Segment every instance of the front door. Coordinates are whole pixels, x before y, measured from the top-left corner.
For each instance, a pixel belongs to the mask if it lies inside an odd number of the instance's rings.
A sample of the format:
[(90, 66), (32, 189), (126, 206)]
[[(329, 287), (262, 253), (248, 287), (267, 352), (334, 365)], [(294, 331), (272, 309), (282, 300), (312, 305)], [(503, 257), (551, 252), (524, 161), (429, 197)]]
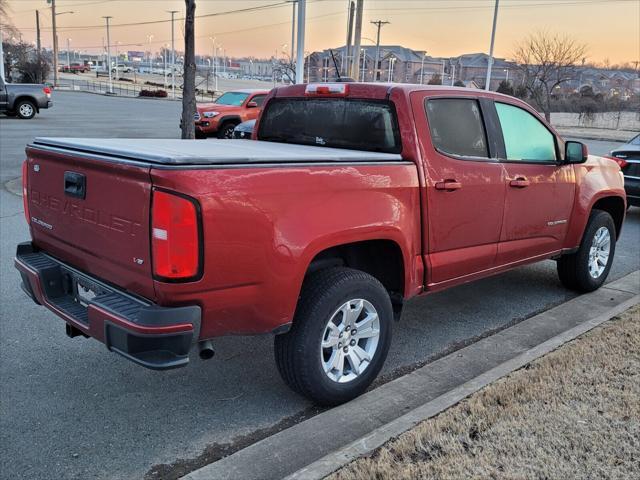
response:
[(504, 149), (500, 154), (506, 173), (506, 195), (502, 233), (498, 250), (498, 265), (504, 265), (561, 250), (566, 233), (574, 200), (575, 181), (573, 166), (561, 164), (556, 136), (533, 114), (522, 108), (511, 104), (495, 102), (495, 108), (500, 125), (504, 142)]
[(503, 216), (505, 193), (504, 167), (494, 157), (493, 147), (488, 142), (480, 100), (470, 95), (462, 95), (455, 97), (425, 97), (425, 92), (417, 92), (411, 97), (425, 171), (427, 209), (423, 214), (423, 235), (427, 240), (427, 284), (431, 289), (442, 287), (494, 267)]

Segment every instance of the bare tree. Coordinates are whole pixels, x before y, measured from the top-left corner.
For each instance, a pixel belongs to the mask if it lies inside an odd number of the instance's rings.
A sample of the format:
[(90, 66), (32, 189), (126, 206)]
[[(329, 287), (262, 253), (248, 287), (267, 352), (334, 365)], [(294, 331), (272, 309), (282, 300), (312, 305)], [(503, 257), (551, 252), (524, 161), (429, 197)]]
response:
[(550, 121), (551, 101), (554, 90), (564, 83), (576, 77), (578, 63), (584, 58), (586, 51), (586, 45), (577, 42), (567, 36), (540, 31), (530, 36), (517, 46), (513, 56), (521, 71), (524, 85), (533, 100), (544, 113), (546, 119)]
[(196, 98), (195, 77), (196, 73), (194, 24), (196, 4), (194, 0), (185, 0), (185, 5), (186, 9), (184, 31), (185, 45), (184, 62), (183, 85), (181, 133), (181, 139), (195, 139), (195, 128), (194, 117), (196, 113)]

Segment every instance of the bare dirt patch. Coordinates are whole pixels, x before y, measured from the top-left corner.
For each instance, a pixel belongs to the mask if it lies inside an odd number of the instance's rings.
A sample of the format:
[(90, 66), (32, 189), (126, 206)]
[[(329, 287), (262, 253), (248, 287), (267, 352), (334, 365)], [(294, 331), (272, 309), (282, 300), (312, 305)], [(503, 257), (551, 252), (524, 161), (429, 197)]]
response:
[(487, 478), (505, 479), (602, 478), (621, 479), (640, 478), (640, 306), (636, 306), (602, 326), (480, 391), (454, 407), (421, 424), (378, 449), (369, 457), (358, 459), (330, 476), (330, 480)]

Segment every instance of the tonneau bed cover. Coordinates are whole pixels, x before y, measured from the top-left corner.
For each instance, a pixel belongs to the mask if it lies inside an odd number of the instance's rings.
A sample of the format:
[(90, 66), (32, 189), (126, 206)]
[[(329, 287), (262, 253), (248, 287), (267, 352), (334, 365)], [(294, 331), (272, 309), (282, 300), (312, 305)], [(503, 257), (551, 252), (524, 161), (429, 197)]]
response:
[(62, 153), (96, 155), (116, 160), (131, 161), (155, 164), (159, 166), (207, 165), (322, 162), (392, 162), (403, 161), (400, 154), (383, 153), (323, 147), (319, 146), (290, 144), (263, 141), (237, 140), (191, 140), (169, 139), (141, 139), (65, 138), (38, 137), (29, 147), (40, 149), (58, 151)]

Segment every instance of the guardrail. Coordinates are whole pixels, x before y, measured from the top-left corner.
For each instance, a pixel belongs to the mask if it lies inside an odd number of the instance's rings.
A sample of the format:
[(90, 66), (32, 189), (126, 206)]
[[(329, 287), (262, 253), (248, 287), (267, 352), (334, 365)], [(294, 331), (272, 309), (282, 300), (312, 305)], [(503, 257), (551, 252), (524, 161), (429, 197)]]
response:
[[(142, 84), (113, 81), (111, 91), (109, 92), (109, 82), (105, 80), (69, 79), (60, 79), (56, 88), (60, 90), (80, 91), (105, 94), (109, 94), (117, 96), (134, 97), (139, 97), (142, 90), (145, 90), (154, 92), (162, 90), (166, 91), (168, 96), (164, 98), (160, 97), (153, 97), (172, 100), (171, 87), (166, 89), (155, 84)], [(209, 92), (197, 91), (196, 98), (197, 101), (213, 101), (219, 96), (219, 92)], [(176, 99), (182, 99), (182, 89), (176, 86)]]

